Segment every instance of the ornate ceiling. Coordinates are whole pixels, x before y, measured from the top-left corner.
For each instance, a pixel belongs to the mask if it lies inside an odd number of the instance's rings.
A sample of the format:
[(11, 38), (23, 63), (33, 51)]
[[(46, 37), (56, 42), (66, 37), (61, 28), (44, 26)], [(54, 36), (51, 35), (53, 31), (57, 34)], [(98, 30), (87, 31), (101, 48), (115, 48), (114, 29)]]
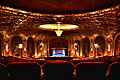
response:
[(116, 5), (120, 4), (120, 0), (0, 0), (0, 4), (4, 5), (5, 6), (12, 7), (14, 8), (23, 10), (28, 11), (40, 13), (55, 14), (71, 14), (75, 13), (79, 14), (77, 13), (89, 12), (98, 10), (107, 8), (112, 6), (116, 6)]
[(45, 14), (29, 12), (17, 9), (15, 9), (3, 6), (0, 6), (0, 27), (1, 33), (3, 30), (8, 32), (9, 35), (14, 34), (21, 33), (26, 35), (31, 34), (38, 34), (43, 33), (49, 36), (50, 35), (56, 35), (54, 31), (47, 31), (39, 29), (39, 25), (47, 23), (48, 24), (55, 23), (59, 21), (60, 22), (68, 24), (74, 24), (79, 26), (79, 29), (71, 31), (64, 31), (62, 35), (63, 36), (67, 36), (71, 34), (72, 35), (76, 34), (81, 35), (86, 35), (90, 36), (94, 34), (107, 35), (112, 34), (117, 31), (120, 30), (120, 5), (108, 8), (101, 10), (99, 10), (91, 12), (84, 13), (78, 14), (60, 14), (62, 15), (54, 14)]

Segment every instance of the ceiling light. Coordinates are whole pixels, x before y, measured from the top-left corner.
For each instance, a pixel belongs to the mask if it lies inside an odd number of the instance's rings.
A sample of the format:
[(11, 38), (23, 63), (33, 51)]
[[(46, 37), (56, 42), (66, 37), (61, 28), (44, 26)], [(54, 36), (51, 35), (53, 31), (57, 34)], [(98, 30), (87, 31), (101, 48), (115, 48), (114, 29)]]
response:
[[(44, 25), (40, 25), (39, 28), (45, 30), (54, 30), (58, 29), (58, 24), (42, 24)], [(80, 28), (76, 25), (70, 24), (62, 24), (61, 22), (60, 27), (60, 29), (65, 30), (74, 30)]]
[(58, 22), (54, 24), (44, 24), (39, 26), (40, 29), (47, 30), (54, 30), (56, 34), (58, 37), (61, 36), (61, 35), (64, 29), (65, 30), (74, 30), (80, 28), (76, 25), (70, 24), (64, 24), (60, 22)]
[(58, 27), (57, 25), (58, 29), (59, 30), (55, 30), (56, 35), (59, 37), (60, 37), (63, 31), (64, 30), (60, 30), (60, 22), (57, 22), (58, 24), (57, 23)]

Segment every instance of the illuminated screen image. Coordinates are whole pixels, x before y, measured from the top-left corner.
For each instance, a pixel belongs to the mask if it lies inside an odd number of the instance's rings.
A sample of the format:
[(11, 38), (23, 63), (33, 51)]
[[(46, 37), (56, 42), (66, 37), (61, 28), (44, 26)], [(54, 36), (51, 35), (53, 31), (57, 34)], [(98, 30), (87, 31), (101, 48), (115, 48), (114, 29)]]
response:
[(52, 56), (56, 57), (60, 57), (58, 56), (63, 57), (67, 55), (65, 55), (66, 51), (63, 49), (52, 49)]

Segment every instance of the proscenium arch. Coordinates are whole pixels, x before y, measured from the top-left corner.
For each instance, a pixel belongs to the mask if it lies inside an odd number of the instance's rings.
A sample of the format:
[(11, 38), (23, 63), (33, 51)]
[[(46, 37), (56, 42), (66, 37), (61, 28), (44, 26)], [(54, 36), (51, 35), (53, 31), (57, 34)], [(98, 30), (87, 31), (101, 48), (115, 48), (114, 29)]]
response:
[(17, 45), (22, 44), (22, 38), (19, 36), (14, 36), (11, 40), (11, 45), (12, 55), (14, 53), (14, 49), (16, 44), (19, 44)]
[(31, 57), (33, 56), (35, 52), (34, 47), (34, 41), (32, 37), (29, 37), (27, 41), (27, 52), (30, 58)]
[(52, 51), (51, 48), (66, 48), (66, 54), (64, 55), (68, 56), (68, 40), (67, 40), (63, 38), (55, 38), (50, 40), (49, 41), (49, 45), (50, 53), (50, 57), (52, 55)]
[(103, 55), (105, 54), (106, 42), (104, 37), (102, 36), (97, 36), (95, 39), (94, 45), (95, 44), (99, 44), (97, 45), (101, 48), (102, 52), (102, 56)]
[(86, 58), (89, 54), (90, 50), (90, 41), (88, 37), (85, 37), (82, 41), (82, 53)]

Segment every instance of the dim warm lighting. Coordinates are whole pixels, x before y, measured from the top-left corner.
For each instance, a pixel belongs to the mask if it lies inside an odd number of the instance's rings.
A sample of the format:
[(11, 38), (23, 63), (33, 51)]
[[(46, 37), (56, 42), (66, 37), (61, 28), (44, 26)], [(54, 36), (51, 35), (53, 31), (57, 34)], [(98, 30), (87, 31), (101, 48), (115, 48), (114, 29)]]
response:
[(46, 50), (44, 50), (44, 53), (46, 53)]
[(74, 53), (74, 50), (72, 50), (71, 53)]
[(83, 35), (82, 34), (82, 38), (85, 38), (87, 36)]
[(94, 44), (95, 48), (98, 48), (100, 46), (98, 44)]
[(65, 17), (62, 15), (56, 15), (53, 17)]
[(76, 56), (79, 56), (79, 52), (76, 52)]
[(37, 58), (38, 58), (38, 55), (35, 53), (34, 57)]
[(58, 37), (61, 36), (61, 35), (63, 31), (61, 30), (55, 30), (56, 34)]
[(35, 35), (32, 35), (32, 38), (35, 38)]
[(19, 48), (21, 49), (22, 48), (22, 44), (19, 44)]
[(65, 30), (72, 30), (80, 28), (76, 25), (70, 24), (61, 24), (61, 22), (57, 22), (57, 24), (48, 24), (40, 25), (39, 27), (40, 29), (51, 30), (55, 30), (55, 32), (58, 37), (61, 36), (61, 35), (64, 29)]
[(99, 34), (94, 34), (94, 37), (97, 37), (98, 35)]
[(8, 44), (6, 44), (5, 48), (6, 52), (10, 51), (8, 49)]
[(107, 53), (105, 53), (104, 56), (107, 56)]
[(20, 58), (21, 58), (21, 56), (17, 57)]
[(22, 49), (26, 52), (27, 51), (26, 48)]
[(110, 52), (110, 44), (108, 44), (108, 52)]
[(28, 38), (23, 34), (20, 34), (20, 36), (21, 36), (26, 39)]
[(41, 42), (40, 45), (43, 46), (44, 44), (45, 43)]
[(61, 36), (61, 35), (63, 31), (61, 30), (60, 29), (60, 22), (58, 22), (58, 30), (55, 30), (56, 34), (58, 37)]
[(97, 43), (94, 44), (95, 48), (95, 57), (98, 58), (97, 53), (99, 52), (97, 50), (99, 46)]
[(76, 42), (74, 45), (78, 45)]
[[(63, 30), (74, 30), (80, 28), (76, 25), (70, 24), (62, 24), (62, 22), (60, 25), (60, 29)], [(39, 28), (45, 30), (57, 30), (58, 28), (58, 24), (43, 24), (45, 25), (40, 25)]]

